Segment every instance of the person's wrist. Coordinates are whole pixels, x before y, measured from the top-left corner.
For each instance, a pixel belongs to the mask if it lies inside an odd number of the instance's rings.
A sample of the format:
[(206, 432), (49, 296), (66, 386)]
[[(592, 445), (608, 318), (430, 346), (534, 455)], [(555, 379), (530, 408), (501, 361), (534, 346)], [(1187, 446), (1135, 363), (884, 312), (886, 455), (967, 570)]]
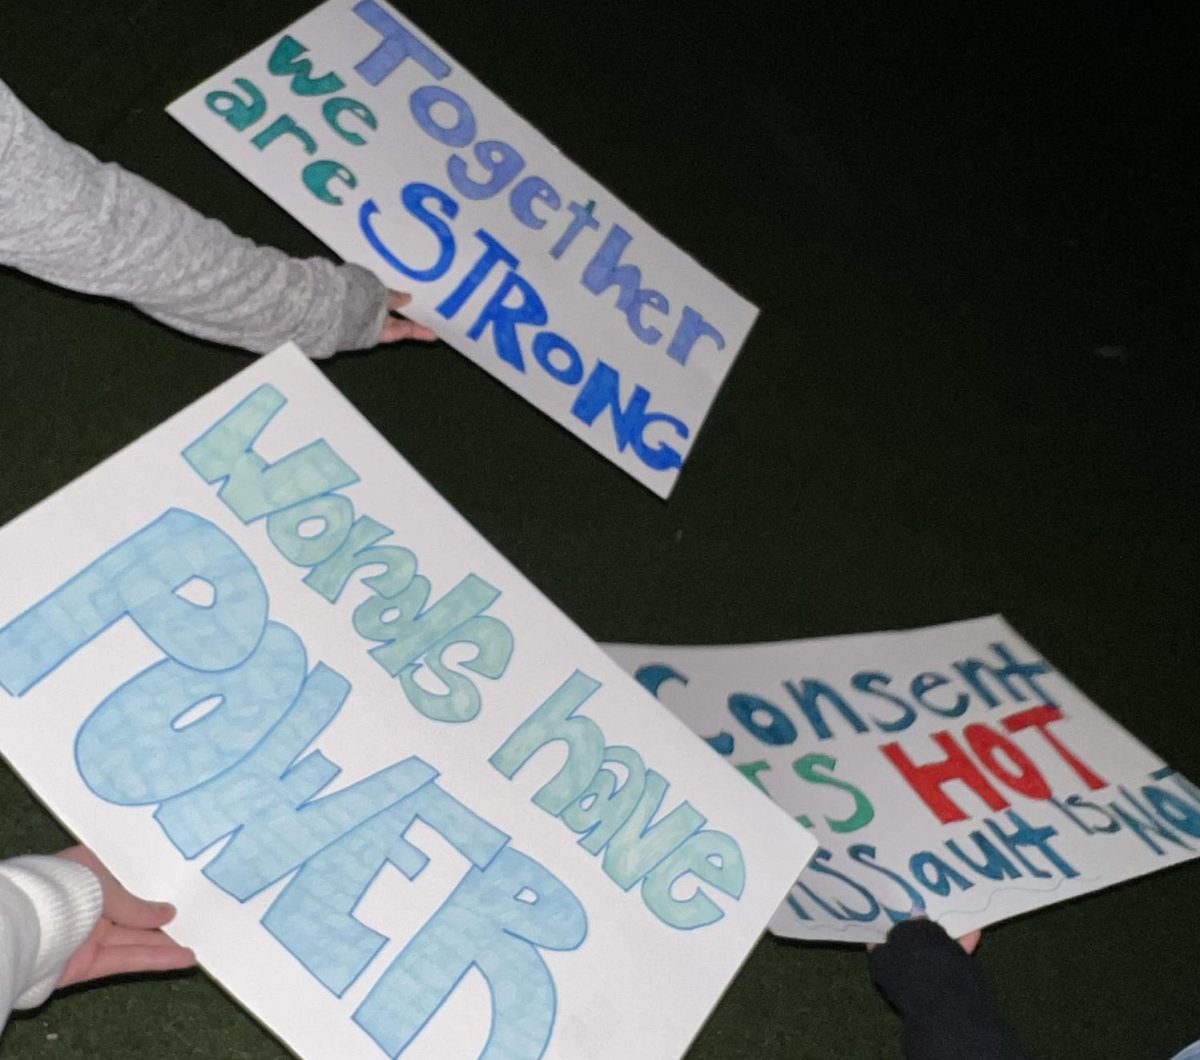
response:
[(375, 275), (363, 267), (352, 264), (346, 264), (341, 267), (346, 283), (346, 292), (343, 304), (342, 318), (336, 345), (337, 351), (370, 348), (378, 344), (388, 316), (389, 291)]

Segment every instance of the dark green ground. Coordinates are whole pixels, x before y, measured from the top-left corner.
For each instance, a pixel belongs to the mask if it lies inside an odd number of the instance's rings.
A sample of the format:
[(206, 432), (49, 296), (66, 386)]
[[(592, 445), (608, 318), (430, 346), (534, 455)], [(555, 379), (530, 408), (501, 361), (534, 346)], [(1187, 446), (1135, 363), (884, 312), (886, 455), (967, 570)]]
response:
[[(403, 10), (442, 46), (627, 203), (764, 310), (668, 505), (654, 498), (445, 346), (343, 357), (326, 368), (331, 379), (469, 520), (596, 639), (671, 642), (750, 641), (915, 626), (999, 611), (1106, 710), (1193, 778), (1200, 778), (1195, 682), (1197, 556), (1191, 517), (1198, 479), (1194, 185), (1184, 148), (1195, 136), (1189, 34), (1110, 4), (1062, 14), (924, 4), (917, 22), (846, 3), (794, 4), (786, 17), (741, 5), (615, 5), (412, 1)], [(171, 2), (156, 0), (1, 2), (0, 75), (65, 135), (146, 175), (247, 234), (297, 253), (321, 252), (312, 238), (163, 114), (168, 101), (304, 12), (307, 0)], [(243, 367), (245, 356), (173, 334), (131, 311), (0, 273), (0, 524)], [(1044, 1058), (1164, 1059), (1200, 1034), (1196, 864), (990, 930), (980, 955), (1012, 1020)], [(897, 1022), (869, 987), (861, 951), (762, 942), (696, 1042), (692, 1058), (897, 1057)], [(201, 974), (65, 996), (9, 1025), (0, 1054), (23, 1058), (279, 1057), (285, 1053)], [(7, 772), (2, 853), (56, 847), (62, 834)]]

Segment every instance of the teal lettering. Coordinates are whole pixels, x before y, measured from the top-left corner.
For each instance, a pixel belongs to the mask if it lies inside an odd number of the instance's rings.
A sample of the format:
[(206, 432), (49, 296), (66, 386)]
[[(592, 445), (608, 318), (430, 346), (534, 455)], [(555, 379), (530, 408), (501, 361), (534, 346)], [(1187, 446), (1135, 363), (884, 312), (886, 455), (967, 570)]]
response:
[(291, 76), (291, 91), (298, 96), (313, 96), (331, 93), (345, 87), (345, 82), (338, 76), (331, 72), (316, 78), (312, 78), (312, 63), (308, 58), (299, 58), (307, 52), (308, 48), (289, 35), (285, 35), (277, 44), (268, 61), (268, 68), (271, 74), (278, 76)]
[(266, 426), (287, 401), (271, 384), (259, 387), (182, 453), (184, 458), (209, 484), (222, 481), (217, 496), (246, 524), (263, 516), (358, 481), (356, 473), (321, 439), (270, 465), (251, 448)]

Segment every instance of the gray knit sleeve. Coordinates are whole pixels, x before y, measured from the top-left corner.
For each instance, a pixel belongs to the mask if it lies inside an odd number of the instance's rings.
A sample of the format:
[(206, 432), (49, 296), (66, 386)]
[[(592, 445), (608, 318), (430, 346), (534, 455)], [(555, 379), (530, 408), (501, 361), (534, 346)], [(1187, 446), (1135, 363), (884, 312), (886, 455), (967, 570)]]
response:
[(113, 164), (104, 164), (51, 131), (0, 82), (0, 262), (55, 284), (86, 293), (123, 299), (168, 325), (196, 336), (262, 353), (292, 339), (311, 357), (326, 357), (336, 351), (374, 346), (386, 317), (386, 288), (370, 271), (354, 265), (336, 265), (322, 258), (298, 259), (233, 234), (225, 225), (202, 215), (149, 182)]

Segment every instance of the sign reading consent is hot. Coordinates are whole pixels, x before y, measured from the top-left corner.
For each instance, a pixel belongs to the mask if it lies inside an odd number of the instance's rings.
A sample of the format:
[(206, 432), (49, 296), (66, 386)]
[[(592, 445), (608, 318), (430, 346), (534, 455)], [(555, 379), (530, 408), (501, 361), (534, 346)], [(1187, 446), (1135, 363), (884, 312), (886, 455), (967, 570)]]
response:
[(921, 907), (958, 937), (1011, 917), (1200, 856), (1200, 790), (1100, 710), (997, 615), (922, 629), (752, 645), (700, 647), (609, 645), (609, 652), (711, 744), (712, 748), (814, 832), (822, 845), (770, 924), (773, 932), (801, 939), (881, 942), (893, 923)]

